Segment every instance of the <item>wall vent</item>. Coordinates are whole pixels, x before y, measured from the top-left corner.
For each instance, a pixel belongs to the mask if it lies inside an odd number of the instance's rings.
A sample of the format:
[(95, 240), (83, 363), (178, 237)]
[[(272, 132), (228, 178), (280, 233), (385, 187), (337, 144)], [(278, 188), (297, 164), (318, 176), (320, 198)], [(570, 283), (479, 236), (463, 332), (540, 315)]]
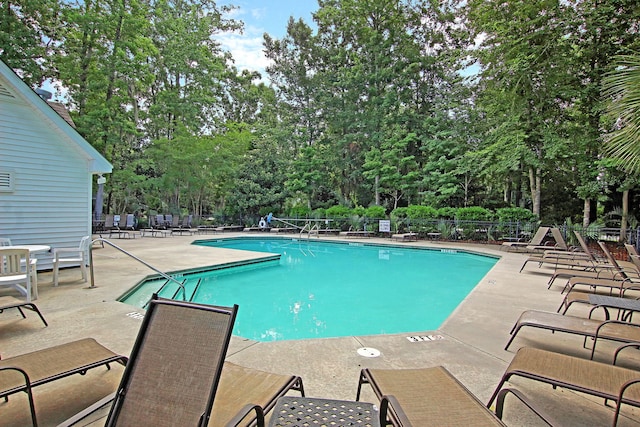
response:
[(4, 85), (0, 82), (0, 96), (2, 97), (6, 97), (10, 98), (15, 99), (15, 97), (9, 89)]
[(0, 170), (0, 192), (14, 192), (14, 171)]

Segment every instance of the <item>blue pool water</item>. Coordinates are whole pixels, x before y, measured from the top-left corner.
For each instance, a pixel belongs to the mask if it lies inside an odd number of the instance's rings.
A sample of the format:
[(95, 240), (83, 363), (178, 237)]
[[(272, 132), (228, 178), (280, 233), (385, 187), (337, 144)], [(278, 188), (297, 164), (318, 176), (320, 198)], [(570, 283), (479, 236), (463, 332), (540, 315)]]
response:
[[(198, 244), (224, 248), (281, 254), (280, 260), (252, 264), (247, 266), (176, 276), (180, 280), (184, 280), (188, 298), (193, 294), (193, 301), (216, 305), (240, 305), (234, 331), (235, 335), (259, 341), (266, 341), (415, 332), (437, 329), (496, 262), (496, 258), (459, 251), (418, 249), (348, 243), (334, 243), (289, 239), (240, 239), (198, 241)], [(142, 307), (153, 292), (157, 292), (165, 280), (149, 280), (125, 297), (125, 302)], [(176, 291), (176, 287), (166, 286), (159, 295), (171, 298)]]

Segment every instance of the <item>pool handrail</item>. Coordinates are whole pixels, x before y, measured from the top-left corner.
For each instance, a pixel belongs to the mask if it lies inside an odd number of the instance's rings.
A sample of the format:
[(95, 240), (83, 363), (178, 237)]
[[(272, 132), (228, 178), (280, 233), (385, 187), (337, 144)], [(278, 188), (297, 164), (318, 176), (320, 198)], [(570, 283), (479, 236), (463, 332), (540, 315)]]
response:
[(92, 240), (91, 245), (89, 245), (89, 262), (91, 283), (89, 287), (90, 289), (95, 287), (92, 250), (95, 242), (105, 243), (137, 261), (141, 263), (169, 281), (175, 282), (178, 286), (182, 292), (183, 300), (187, 301), (186, 300), (186, 292), (184, 284), (141, 259), (132, 254), (108, 240), (101, 237)]

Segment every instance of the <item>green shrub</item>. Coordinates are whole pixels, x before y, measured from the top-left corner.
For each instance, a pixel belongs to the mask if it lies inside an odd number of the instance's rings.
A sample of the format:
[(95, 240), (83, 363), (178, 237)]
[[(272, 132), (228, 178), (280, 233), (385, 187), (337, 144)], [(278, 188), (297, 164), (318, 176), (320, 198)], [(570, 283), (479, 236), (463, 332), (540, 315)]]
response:
[(392, 211), (391, 211), (390, 215), (393, 220), (401, 220), (408, 217), (407, 213), (408, 209), (407, 207), (399, 207), (401, 208), (397, 208)]
[(361, 206), (357, 206), (353, 208), (352, 208), (350, 212), (351, 217), (352, 216), (356, 216), (361, 217), (365, 216), (365, 208)]
[(457, 209), (456, 208), (448, 207), (443, 207), (438, 209), (438, 218), (447, 219), (455, 219), (457, 213)]
[(517, 221), (526, 222), (532, 222), (537, 221), (537, 216), (533, 212), (528, 209), (517, 207), (512, 207), (508, 208), (500, 208), (496, 210), (496, 214), (500, 222), (513, 222)]
[(463, 221), (489, 221), (493, 219), (493, 214), (491, 211), (481, 207), (475, 206), (469, 207), (458, 208), (456, 218)]
[(303, 218), (307, 217), (310, 213), (310, 209), (306, 206), (298, 205), (290, 208), (288, 214), (290, 217)]
[(318, 219), (326, 218), (327, 214), (326, 211), (327, 210), (322, 208), (318, 208), (314, 210), (313, 210), (312, 214), (311, 214), (313, 218)]
[(350, 216), (351, 214), (351, 209), (345, 206), (340, 205), (336, 205), (327, 209), (326, 212), (327, 217), (338, 218), (346, 218)]
[(410, 205), (407, 209), (407, 217), (411, 219), (433, 219), (438, 217), (438, 211), (434, 208), (430, 206), (416, 205)]
[(369, 207), (365, 209), (365, 216), (369, 218), (375, 218), (379, 219), (381, 218), (385, 218), (386, 214), (386, 211), (384, 207), (375, 205)]

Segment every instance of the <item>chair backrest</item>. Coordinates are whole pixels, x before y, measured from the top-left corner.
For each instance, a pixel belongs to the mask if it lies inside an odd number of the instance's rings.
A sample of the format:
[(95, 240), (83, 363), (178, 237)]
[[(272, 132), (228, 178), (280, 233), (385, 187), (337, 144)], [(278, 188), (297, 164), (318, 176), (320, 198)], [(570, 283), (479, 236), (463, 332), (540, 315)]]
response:
[(574, 233), (582, 249), (588, 256), (591, 261), (596, 261), (595, 257), (583, 237), (579, 232), (574, 230)]
[(568, 250), (568, 246), (561, 232), (558, 228), (553, 227), (551, 230), (553, 236), (555, 241), (556, 241), (556, 247), (562, 250)]
[(0, 247), (5, 246), (11, 246), (12, 244), (11, 239), (9, 238), (0, 237)]
[(29, 266), (29, 249), (4, 249), (0, 247), (0, 276), (8, 276), (29, 274), (30, 270), (31, 269), (26, 267)]
[(88, 251), (91, 244), (91, 237), (92, 236), (88, 235), (82, 238), (79, 245), (79, 250), (83, 252), (84, 252)]
[(549, 230), (549, 227), (539, 227), (535, 234), (534, 235), (531, 239), (529, 243), (531, 245), (541, 245)]
[(157, 215), (156, 216), (156, 225), (159, 226), (164, 226), (164, 216), (163, 214), (159, 214)]
[(628, 276), (624, 269), (620, 266), (615, 258), (611, 253), (604, 242), (598, 241), (598, 243), (603, 252), (604, 253), (607, 260), (610, 264), (614, 266), (620, 276), (626, 279)]
[(211, 412), (238, 307), (218, 307), (161, 299), (154, 297), (150, 302), (107, 420), (106, 426), (150, 425), (161, 426), (189, 425), (207, 426)]
[(180, 226), (180, 222), (179, 215), (178, 217), (177, 215), (172, 218), (171, 226), (174, 228), (176, 228)]
[(135, 218), (134, 214), (127, 214), (126, 217), (126, 223), (125, 228), (130, 229), (134, 229), (135, 227)]
[(105, 216), (105, 220), (104, 227), (108, 229), (109, 228), (113, 228), (114, 226), (114, 215), (112, 214), (108, 214)]

